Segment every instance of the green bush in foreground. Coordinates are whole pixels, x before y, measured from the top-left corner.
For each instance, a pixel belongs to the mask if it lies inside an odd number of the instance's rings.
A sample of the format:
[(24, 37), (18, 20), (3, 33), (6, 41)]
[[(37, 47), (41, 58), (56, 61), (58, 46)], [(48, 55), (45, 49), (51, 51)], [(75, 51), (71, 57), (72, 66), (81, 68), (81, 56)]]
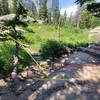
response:
[[(13, 55), (15, 51), (15, 49), (14, 42), (8, 41), (7, 42), (1, 43), (0, 46), (0, 75), (6, 76), (6, 75), (10, 74), (10, 72), (12, 68)], [(31, 58), (24, 49), (20, 47), (20, 51), (18, 56), (19, 60), (19, 64), (18, 67), (19, 65), (18, 72), (19, 72), (24, 68), (29, 65), (29, 64), (31, 60)]]
[(63, 45), (62, 41), (61, 43), (57, 41), (53, 40), (48, 40), (43, 44), (42, 44), (39, 51), (42, 53), (44, 59), (46, 59), (50, 57), (54, 58), (53, 59), (61, 57), (61, 55), (65, 53), (64, 48), (63, 50)]
[(0, 51), (1, 49), (0, 56), (0, 74), (3, 75), (1, 74), (6, 75), (8, 74), (10, 69), (12, 65), (13, 58), (13, 54), (15, 49), (14, 44), (11, 42), (12, 43), (8, 42), (4, 42), (4, 44), (3, 42), (1, 46), (0, 44)]

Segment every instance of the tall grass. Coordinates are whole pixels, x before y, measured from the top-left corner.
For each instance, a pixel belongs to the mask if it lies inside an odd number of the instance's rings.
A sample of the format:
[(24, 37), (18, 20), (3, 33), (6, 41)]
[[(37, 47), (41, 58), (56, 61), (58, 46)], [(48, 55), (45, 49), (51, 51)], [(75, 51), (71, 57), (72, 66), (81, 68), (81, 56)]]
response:
[[(57, 40), (57, 28), (56, 30), (55, 26), (51, 25), (45, 25), (33, 24), (29, 24), (28, 29), (29, 30), (31, 30), (32, 31), (33, 29), (33, 33), (28, 31), (28, 32), (23, 34), (23, 35), (26, 39), (23, 41), (21, 42), (23, 42), (30, 45), (33, 49), (36, 48), (38, 48), (39, 50), (41, 43), (42, 43), (47, 40)], [(67, 26), (65, 27), (61, 27), (60, 32), (60, 40), (65, 43), (69, 46), (73, 47), (77, 47), (81, 45), (82, 46), (87, 46), (88, 42), (88, 32), (85, 28), (85, 30), (79, 29), (71, 26)]]

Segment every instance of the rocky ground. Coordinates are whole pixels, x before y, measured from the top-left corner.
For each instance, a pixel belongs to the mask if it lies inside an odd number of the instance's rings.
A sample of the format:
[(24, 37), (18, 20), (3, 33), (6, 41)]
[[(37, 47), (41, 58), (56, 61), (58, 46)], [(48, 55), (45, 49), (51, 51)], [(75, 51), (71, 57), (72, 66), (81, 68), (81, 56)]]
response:
[[(96, 64), (98, 64), (100, 63), (100, 59), (99, 58), (94, 56), (89, 59), (89, 61), (86, 61), (86, 59), (89, 55), (89, 54), (82, 52), (75, 52), (75, 53), (69, 56), (69, 58), (65, 57), (61, 58), (59, 61), (59, 63), (57, 62), (50, 63), (49, 60), (47, 64), (47, 62), (41, 63), (42, 66), (49, 75), (48, 79), (62, 79), (66, 78), (69, 80), (43, 80), (45, 81), (37, 80), (34, 79), (38, 78), (46, 78), (46, 76), (39, 70), (38, 66), (35, 66), (31, 65), (30, 68), (27, 68), (22, 72), (18, 75), (15, 81), (11, 86), (10, 82), (9, 84), (2, 79), (0, 81), (0, 100), (41, 100), (100, 100), (100, 73), (100, 66)], [(79, 67), (57, 67), (54, 65), (63, 65), (69, 64), (74, 65), (78, 65), (82, 64), (83, 65), (87, 65), (87, 66)], [(92, 67), (88, 66), (90, 64), (91, 62)], [(95, 61), (95, 64), (94, 63)]]

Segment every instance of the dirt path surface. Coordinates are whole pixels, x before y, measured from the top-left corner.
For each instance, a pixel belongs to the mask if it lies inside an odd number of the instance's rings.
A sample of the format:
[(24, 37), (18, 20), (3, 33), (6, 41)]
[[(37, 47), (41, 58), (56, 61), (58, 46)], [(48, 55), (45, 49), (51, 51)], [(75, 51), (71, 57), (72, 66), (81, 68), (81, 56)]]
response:
[(100, 42), (100, 26), (99, 26), (95, 28), (90, 30), (89, 32), (88, 39), (92, 38), (92, 36), (97, 36), (97, 37)]
[[(99, 64), (98, 67), (96, 64), (98, 64), (100, 63), (100, 59), (98, 57), (94, 57), (94, 56), (89, 59), (89, 61), (84, 60), (89, 56), (89, 54), (82, 52), (75, 52), (75, 53), (69, 56), (69, 58), (63, 58), (64, 64), (73, 64), (71, 65), (78, 64), (90, 64), (90, 63), (94, 65), (94, 67), (86, 66), (88, 67), (69, 67), (57, 68), (51, 64), (51, 66), (46, 66), (49, 74), (49, 79), (53, 78), (53, 79), (57, 78), (61, 79), (68, 78), (68, 80), (50, 80), (38, 81), (34, 79), (37, 78), (47, 78), (41, 73), (43, 72), (37, 71), (36, 75), (34, 71), (32, 71), (32, 67), (36, 72), (36, 68), (38, 71), (38, 67), (31, 66), (29, 70), (28, 68), (27, 71), (30, 73), (26, 75), (25, 76), (26, 72), (25, 70), (21, 73), (19, 74), (14, 83), (13, 86), (9, 86), (8, 83), (4, 82), (4, 80), (0, 80), (0, 100), (100, 100), (100, 68)], [(33, 74), (32, 72), (34, 72), (34, 76)], [(94, 60), (95, 61), (95, 65), (94, 62)], [(57, 64), (57, 63), (58, 62), (54, 63)], [(50, 68), (52, 69), (49, 69)]]

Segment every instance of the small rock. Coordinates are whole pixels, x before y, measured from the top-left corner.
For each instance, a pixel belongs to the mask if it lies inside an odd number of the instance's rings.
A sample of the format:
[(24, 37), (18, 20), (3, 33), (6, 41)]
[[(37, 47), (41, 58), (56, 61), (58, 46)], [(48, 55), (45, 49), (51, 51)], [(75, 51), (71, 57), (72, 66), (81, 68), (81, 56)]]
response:
[(20, 75), (17, 76), (20, 81), (24, 81), (26, 79), (24, 78)]
[(39, 20), (37, 20), (38, 24), (43, 24), (44, 22), (45, 21)]
[(26, 78), (28, 75), (27, 71), (25, 71), (21, 73), (22, 77)]
[(17, 32), (24, 33), (28, 32), (20, 28), (16, 28)]
[(40, 64), (42, 66), (48, 65), (48, 62), (46, 61)]
[(15, 79), (17, 77), (17, 73), (13, 72), (11, 73), (12, 79)]
[(29, 48), (30, 48), (30, 45), (24, 44), (23, 45), (24, 47)]
[(30, 70), (27, 71), (27, 76), (30, 77), (34, 76), (33, 75), (33, 72)]
[(0, 84), (1, 88), (2, 86), (6, 86), (8, 84), (2, 79), (0, 79)]

